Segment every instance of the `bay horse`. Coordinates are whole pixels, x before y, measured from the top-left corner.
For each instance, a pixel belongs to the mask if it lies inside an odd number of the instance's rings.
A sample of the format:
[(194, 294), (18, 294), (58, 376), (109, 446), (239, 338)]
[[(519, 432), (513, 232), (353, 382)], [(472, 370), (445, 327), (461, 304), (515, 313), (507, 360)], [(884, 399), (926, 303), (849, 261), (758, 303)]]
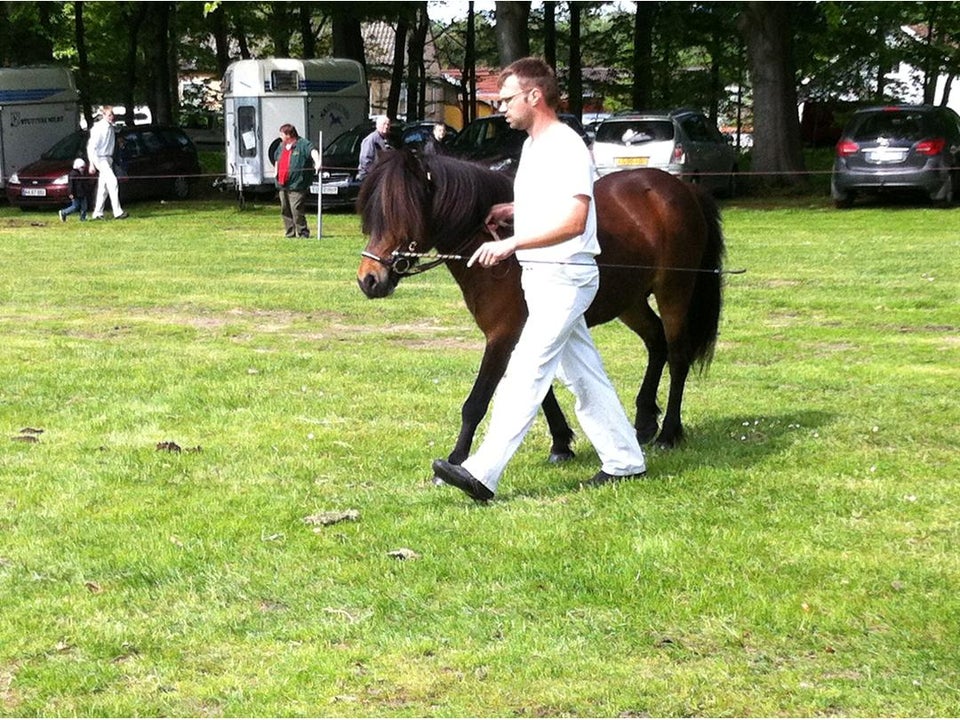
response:
[[(693, 364), (703, 369), (713, 357), (722, 303), (722, 264), (725, 251), (719, 209), (708, 193), (658, 169), (637, 169), (608, 174), (594, 184), (600, 254), (597, 259), (600, 275), (599, 291), (584, 317), (590, 327), (618, 318), (642, 338), (648, 353), (648, 363), (636, 400), (635, 430), (639, 441), (673, 447), (684, 438), (681, 410), (685, 381)], [(520, 281), (521, 269), (515, 256), (491, 268), (467, 267), (465, 261), (481, 243), (491, 239), (484, 222), (492, 205), (513, 200), (512, 178), (471, 162), (441, 155), (421, 156), (403, 148), (382, 154), (360, 188), (357, 205), (363, 232), (369, 238), (358, 269), (358, 286), (369, 299), (390, 296), (402, 278), (444, 263), (459, 286), (467, 307), (485, 337), (485, 347), (476, 380), (461, 409), (461, 429), (448, 461), (459, 464), (468, 456), (476, 433), (526, 320), (527, 312)], [(571, 458), (573, 433), (551, 389), (541, 404), (552, 436), (550, 460), (555, 462)], [(669, 364), (670, 384), (667, 407), (659, 433), (657, 393), (665, 364)], [(654, 296), (659, 316), (648, 302)]]

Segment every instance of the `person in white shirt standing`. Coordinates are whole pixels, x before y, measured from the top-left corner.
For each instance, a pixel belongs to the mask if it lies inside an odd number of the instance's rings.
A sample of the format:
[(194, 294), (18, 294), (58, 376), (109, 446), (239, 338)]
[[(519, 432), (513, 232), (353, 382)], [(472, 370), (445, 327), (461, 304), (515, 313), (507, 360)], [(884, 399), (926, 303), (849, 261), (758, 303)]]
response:
[(516, 254), (522, 268), (522, 285), (529, 315), (497, 389), (487, 433), (479, 448), (459, 466), (442, 459), (433, 462), (435, 475), (479, 502), (493, 499), (503, 470), (534, 421), (540, 405), (555, 376), (575, 394), (578, 422), (600, 456), (601, 470), (585, 482), (594, 486), (645, 474), (645, 458), (633, 428), (606, 373), (583, 316), (599, 289), (599, 271), (594, 257), (599, 253), (593, 197), (594, 169), (590, 153), (580, 136), (557, 118), (559, 92), (553, 70), (539, 58), (524, 58), (509, 65), (501, 74), (499, 108), (510, 126), (527, 132), (514, 183), (514, 202), (493, 206), (486, 223), (494, 232), (513, 218), (514, 236), (483, 243), (466, 264), (489, 268)]
[(96, 220), (103, 218), (106, 200), (109, 195), (114, 218), (123, 220), (129, 216), (121, 207), (119, 199), (119, 184), (113, 167), (116, 138), (114, 127), (114, 114), (112, 106), (102, 106), (102, 118), (94, 123), (91, 129), (87, 147), (90, 174), (99, 173), (95, 205), (91, 219)]

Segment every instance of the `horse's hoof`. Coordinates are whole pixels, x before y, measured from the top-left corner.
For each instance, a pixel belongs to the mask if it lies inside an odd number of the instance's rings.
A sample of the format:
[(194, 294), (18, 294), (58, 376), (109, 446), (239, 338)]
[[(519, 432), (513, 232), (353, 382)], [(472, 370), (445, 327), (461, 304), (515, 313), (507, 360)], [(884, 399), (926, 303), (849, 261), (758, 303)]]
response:
[(571, 449), (559, 452), (551, 452), (548, 461), (552, 464), (557, 464), (569, 461), (575, 458), (575, 454)]
[(659, 429), (657, 423), (653, 423), (636, 429), (636, 436), (639, 444), (644, 445), (649, 443), (654, 440)]
[(657, 439), (655, 444), (658, 448), (665, 449), (672, 449), (678, 447), (683, 440), (683, 433), (667, 436), (662, 433)]

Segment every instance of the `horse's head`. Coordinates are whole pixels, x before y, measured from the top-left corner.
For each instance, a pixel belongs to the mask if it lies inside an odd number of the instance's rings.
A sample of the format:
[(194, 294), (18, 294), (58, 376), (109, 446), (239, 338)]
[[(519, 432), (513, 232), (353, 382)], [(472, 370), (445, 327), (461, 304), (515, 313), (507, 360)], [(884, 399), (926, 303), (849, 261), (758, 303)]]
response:
[(478, 236), (491, 205), (512, 199), (512, 179), (468, 162), (442, 156), (419, 156), (406, 149), (384, 152), (365, 178), (358, 197), (357, 206), (363, 232), (369, 238), (358, 269), (358, 284), (368, 298), (381, 298), (390, 295), (404, 275), (415, 273), (418, 259), (397, 253), (425, 253), (435, 250), (446, 253), (463, 251), (463, 244)]
[(357, 201), (357, 209), (361, 219), (362, 232), (370, 238), (363, 252), (358, 272), (358, 283), (364, 294), (371, 298), (382, 298), (391, 294), (402, 277), (416, 261), (408, 258), (397, 258), (396, 252), (426, 252), (432, 248), (428, 235), (431, 187), (429, 175), (421, 160), (407, 149), (383, 152), (363, 181)]

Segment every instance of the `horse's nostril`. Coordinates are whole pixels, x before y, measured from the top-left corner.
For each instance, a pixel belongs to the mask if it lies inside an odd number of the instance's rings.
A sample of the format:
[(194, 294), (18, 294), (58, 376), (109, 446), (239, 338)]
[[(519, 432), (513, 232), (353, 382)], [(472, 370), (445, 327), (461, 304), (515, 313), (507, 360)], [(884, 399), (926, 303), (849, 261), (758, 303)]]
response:
[(363, 278), (358, 278), (358, 284), (363, 293), (369, 298), (381, 297), (382, 295), (379, 284), (375, 275), (371, 273), (367, 273)]

